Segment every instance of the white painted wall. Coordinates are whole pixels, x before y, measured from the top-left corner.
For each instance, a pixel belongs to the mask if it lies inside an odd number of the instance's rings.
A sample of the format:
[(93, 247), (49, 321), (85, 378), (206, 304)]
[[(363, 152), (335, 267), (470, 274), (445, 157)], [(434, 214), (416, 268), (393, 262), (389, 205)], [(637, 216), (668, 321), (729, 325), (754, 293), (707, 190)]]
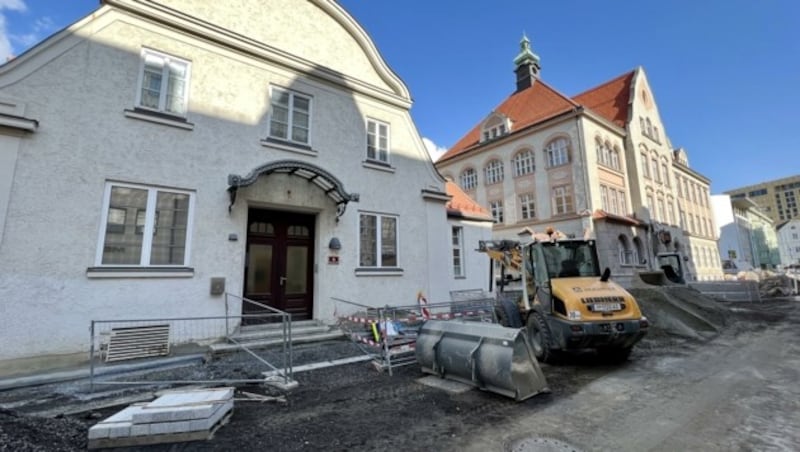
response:
[[(316, 214), (314, 317), (330, 321), (335, 309), (331, 296), (376, 306), (414, 302), (416, 291), (426, 287), (433, 299), (446, 295), (449, 232), (443, 203), (424, 200), (422, 189), (444, 192), (444, 182), (435, 170), (408, 112), (410, 101), (405, 88), (358, 32), (360, 28), (331, 1), (315, 0), (296, 8), (280, 8), (281, 14), (265, 17), (219, 3), (190, 2), (225, 27), (248, 34), (258, 29), (293, 38), (290, 56), (264, 47), (257, 59), (106, 7), (0, 69), (0, 97), (12, 96), (28, 103), (26, 116), (39, 120), (40, 130), (20, 142), (5, 221), (5, 238), (0, 244), (0, 295), (5, 323), (0, 359), (85, 351), (88, 346), (88, 326), (91, 319), (112, 319), (224, 315), (224, 298), (208, 295), (211, 277), (225, 277), (227, 292), (241, 296), (248, 206), (290, 209)], [(178, 278), (88, 278), (86, 269), (94, 265), (101, 225), (103, 191), (107, 180), (178, 188), (195, 192), (196, 202), (191, 246), (193, 276)], [(126, 117), (124, 110), (133, 108), (143, 46), (190, 60), (192, 64), (188, 118), (192, 131)], [(269, 88), (272, 84), (297, 90), (313, 97), (311, 144), (316, 153), (308, 155), (261, 143), (268, 126)], [(322, 167), (340, 179), (348, 192), (362, 195), (336, 223), (334, 205), (318, 188), (301, 179), (275, 175), (264, 177), (241, 191), (232, 212), (228, 214), (227, 174), (245, 175), (262, 164), (281, 159), (297, 159)], [(357, 276), (359, 211), (399, 216), (399, 276)], [(391, 168), (387, 171), (365, 166), (365, 119), (369, 116), (391, 124)], [(334, 235), (342, 242), (339, 265), (329, 265), (327, 244)], [(126, 0), (131, 6), (151, 8), (138, 1)], [(11, 161), (3, 143), (2, 162)], [(231, 233), (238, 234), (239, 241), (228, 241)], [(334, 40), (322, 47), (329, 33)]]

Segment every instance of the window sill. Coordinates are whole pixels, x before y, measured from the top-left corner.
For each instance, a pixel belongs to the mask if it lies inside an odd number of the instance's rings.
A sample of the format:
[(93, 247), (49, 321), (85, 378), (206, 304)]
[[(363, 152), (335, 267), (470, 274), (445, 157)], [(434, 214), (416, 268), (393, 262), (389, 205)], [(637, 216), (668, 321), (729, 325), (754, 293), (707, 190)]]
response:
[(454, 279), (459, 280), (465, 280), (468, 278), (465, 276), (455, 276)]
[(394, 173), (396, 169), (389, 164), (380, 161), (372, 160), (367, 160), (362, 162), (362, 166), (366, 168), (382, 171), (390, 173)]
[(355, 269), (355, 276), (403, 276), (403, 268), (390, 267), (380, 268), (382, 267), (360, 267)]
[(190, 267), (104, 267), (88, 267), (86, 274), (89, 279), (115, 278), (190, 278), (194, 276), (194, 269)]
[(124, 115), (129, 118), (141, 120), (158, 124), (179, 128), (186, 130), (194, 130), (194, 123), (188, 122), (185, 118), (137, 108), (132, 110), (128, 109), (124, 110)]
[(268, 137), (268, 138), (260, 140), (262, 146), (279, 150), (292, 152), (309, 156), (318, 156), (318, 152), (314, 150), (309, 146)]

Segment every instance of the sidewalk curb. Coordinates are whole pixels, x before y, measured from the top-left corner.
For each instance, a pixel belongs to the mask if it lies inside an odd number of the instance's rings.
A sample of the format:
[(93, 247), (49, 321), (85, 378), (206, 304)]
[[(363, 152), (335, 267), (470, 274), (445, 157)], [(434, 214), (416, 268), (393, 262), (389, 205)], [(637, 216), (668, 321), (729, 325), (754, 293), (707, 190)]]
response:
[[(66, 371), (59, 371), (25, 376), (5, 378), (0, 379), (0, 391), (40, 385), (85, 379), (90, 378), (90, 368), (84, 368)], [(95, 378), (103, 376), (169, 366), (187, 364), (196, 361), (202, 361), (206, 355), (204, 354), (193, 354), (184, 356), (160, 359), (159, 360), (140, 363), (124, 364), (105, 367), (96, 367), (94, 373)]]

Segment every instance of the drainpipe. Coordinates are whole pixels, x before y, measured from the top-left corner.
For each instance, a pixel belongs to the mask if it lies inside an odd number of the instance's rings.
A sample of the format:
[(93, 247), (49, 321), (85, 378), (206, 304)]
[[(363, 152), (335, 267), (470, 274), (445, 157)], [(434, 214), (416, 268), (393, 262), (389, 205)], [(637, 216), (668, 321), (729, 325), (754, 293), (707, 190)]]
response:
[[(584, 188), (586, 195), (586, 205), (584, 209), (578, 210), (577, 205), (575, 206), (577, 211), (589, 210), (590, 208), (589, 184), (588, 165), (588, 159), (584, 159), (584, 149), (582, 140), (584, 137), (584, 132), (581, 120), (582, 114), (584, 109), (583, 106), (579, 106), (575, 108), (577, 115), (576, 120), (578, 131), (578, 145), (582, 162), (584, 166), (583, 177), (584, 175)], [(592, 232), (595, 233), (595, 238), (597, 238), (594, 229), (593, 224), (590, 219), (590, 224), (592, 227)], [(580, 231), (582, 235), (585, 231)]]

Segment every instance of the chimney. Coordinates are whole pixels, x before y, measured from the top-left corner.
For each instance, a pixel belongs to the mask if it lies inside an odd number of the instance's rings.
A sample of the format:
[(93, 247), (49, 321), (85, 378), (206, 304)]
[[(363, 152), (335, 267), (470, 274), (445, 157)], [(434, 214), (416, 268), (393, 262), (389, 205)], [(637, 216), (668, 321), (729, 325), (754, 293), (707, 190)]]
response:
[(520, 52), (514, 59), (516, 78), (517, 91), (521, 91), (532, 86), (537, 78), (539, 78), (540, 68), (540, 60), (538, 56), (532, 52), (530, 45), (530, 41), (524, 33), (520, 43)]

